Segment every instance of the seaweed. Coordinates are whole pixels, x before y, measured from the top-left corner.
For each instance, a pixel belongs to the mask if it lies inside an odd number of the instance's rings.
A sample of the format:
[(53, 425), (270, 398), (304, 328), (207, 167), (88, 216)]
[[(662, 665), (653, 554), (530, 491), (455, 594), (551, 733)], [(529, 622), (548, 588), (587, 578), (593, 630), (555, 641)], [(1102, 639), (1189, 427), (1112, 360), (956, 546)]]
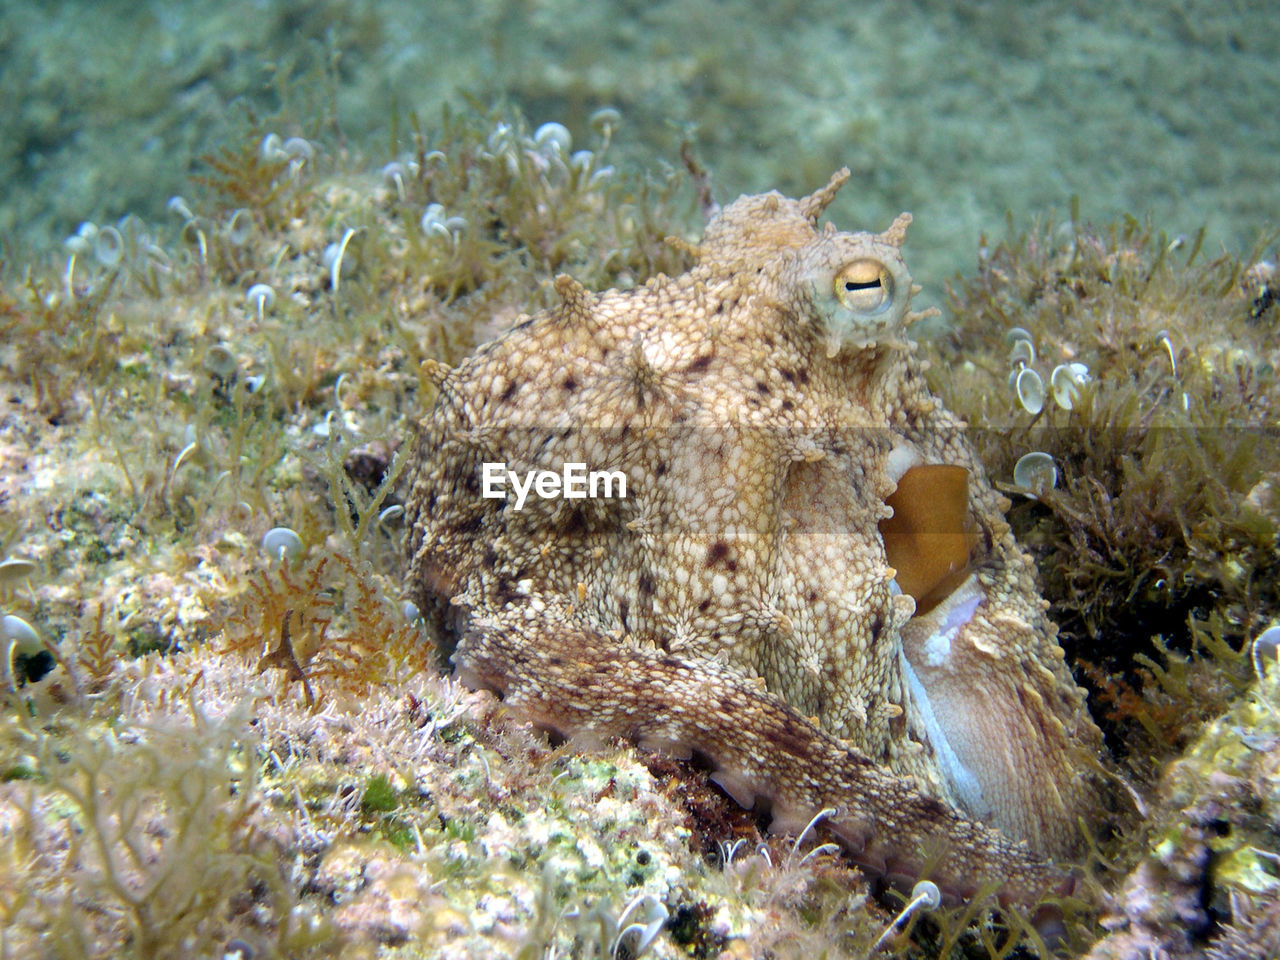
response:
[[(0, 364), (13, 411), (3, 422), (0, 536), (4, 556), (30, 557), (32, 572), (0, 598), (38, 631), (57, 668), (3, 695), (0, 749), (0, 956), (229, 955), (312, 957), (379, 944), (408, 956), (441, 948), (526, 955), (635, 951), (662, 907), (669, 918), (646, 944), (651, 953), (866, 956), (902, 904), (825, 850), (734, 844), (749, 815), (715, 809), (691, 773), (645, 775), (628, 751), (606, 761), (551, 747), (502, 722), (501, 709), (441, 678), (416, 612), (399, 599), (401, 469), (412, 419), (433, 397), (442, 367), (556, 298), (553, 278), (563, 271), (595, 290), (685, 268), (688, 248), (662, 239), (692, 234), (707, 180), (694, 161), (642, 173), (614, 166), (618, 113), (600, 110), (575, 149), (560, 128), (532, 126), (508, 104), (472, 103), (428, 125), (409, 114), (384, 158), (356, 157), (324, 133), (292, 146), (254, 119), (210, 156), (173, 222), (121, 221), (118, 262), (81, 253), (0, 287)], [(1245, 642), (1276, 615), (1280, 485), (1273, 299), (1262, 271), (1128, 220), (1108, 229), (1067, 228), (1046, 225), (991, 249), (976, 276), (952, 285), (953, 329), (921, 351), (940, 360), (928, 375), (964, 417), (991, 473), (1013, 499), (1010, 521), (1037, 558), (1064, 644), (1081, 664), (1126, 779), (1151, 794), (1165, 762), (1250, 689)], [(1020, 957), (1040, 949), (1033, 928), (979, 902), (910, 919), (877, 956)], [(1255, 934), (1246, 882), (1265, 883), (1275, 833), (1264, 821), (1263, 768), (1232, 773), (1251, 809), (1230, 821), (1211, 889), (1226, 943)], [(1039, 370), (1074, 360), (1090, 367), (1071, 408), (1021, 413), (1007, 381), (1007, 328), (1023, 327), (1037, 346)], [(1126, 866), (1169, 837), (1174, 802), (1143, 826), (1125, 820), (1092, 854)], [(1053, 454), (1062, 482), (1032, 499), (1010, 480), (1016, 459), (1033, 448)], [(296, 531), (298, 554), (269, 556), (262, 535), (283, 523)], [(1071, 949), (1096, 932), (1093, 915), (1065, 903)], [(1251, 752), (1270, 758), (1270, 733), (1253, 733)], [(1264, 707), (1253, 701), (1237, 724), (1260, 723)], [(1106, 889), (1101, 867), (1085, 871), (1091, 889)], [(1194, 762), (1212, 780), (1208, 748)]]
[(399, 682), (408, 676), (432, 669), (434, 655), (417, 623), (406, 619), (391, 605), (368, 563), (356, 562), (341, 554), (320, 550), (291, 570), (287, 562), (250, 573), (244, 591), (215, 622), (219, 653), (256, 659), (256, 671), (280, 670), (282, 698), (287, 696), (291, 683), (300, 684), (308, 709), (317, 710), (336, 697), (345, 704), (356, 705), (376, 687)]
[[(1065, 228), (1049, 222), (986, 250), (979, 274), (949, 286), (952, 328), (924, 349), (941, 356), (929, 376), (950, 407), (965, 418), (987, 469), (1013, 500), (1009, 518), (1020, 540), (1035, 553), (1046, 597), (1070, 654), (1087, 665), (1084, 678), (1103, 707), (1110, 744), (1123, 753), (1171, 755), (1203, 720), (1223, 710), (1239, 688), (1240, 668), (1240, 650), (1280, 605), (1277, 547), (1280, 517), (1273, 491), (1280, 474), (1280, 439), (1274, 424), (1280, 405), (1280, 353), (1251, 315), (1246, 259), (1201, 257), (1200, 238), (1172, 240), (1132, 217), (1103, 230), (1082, 224), (1077, 214)], [(1048, 453), (1057, 467), (1058, 485), (1033, 492), (1012, 482), (1015, 461), (1032, 450)], [(1062, 395), (1032, 413), (1021, 408), (1010, 378), (1024, 367), (1035, 370)], [(1063, 387), (1050, 367), (1083, 363), (1084, 382)], [(1171, 670), (1201, 678), (1173, 686)], [(1209, 624), (1216, 643), (1204, 646)]]
[(19, 738), (31, 757), (33, 773), (24, 782), (8, 784), (0, 801), (17, 826), (0, 836), (5, 861), (20, 868), (21, 886), (0, 885), (0, 956), (99, 957), (106, 952), (146, 960), (183, 953), (199, 957), (222, 957), (224, 943), (242, 934), (258, 942), (265, 939), (255, 910), (281, 919), (270, 955), (286, 953), (310, 940), (287, 920), (297, 898), (257, 817), (261, 796), (247, 708), (220, 719), (205, 714), (194, 687), (187, 689), (182, 715), (151, 720), (123, 715), (110, 731), (65, 724), (50, 732), (31, 720), (10, 715), (6, 739)]

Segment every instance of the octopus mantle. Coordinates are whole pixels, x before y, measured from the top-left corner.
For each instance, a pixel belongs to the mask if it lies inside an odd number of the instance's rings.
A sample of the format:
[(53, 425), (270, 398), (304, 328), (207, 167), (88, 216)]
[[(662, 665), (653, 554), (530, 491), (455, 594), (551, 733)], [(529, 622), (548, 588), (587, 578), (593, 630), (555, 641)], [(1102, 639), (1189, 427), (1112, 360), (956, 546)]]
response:
[[(742, 804), (769, 800), (776, 826), (795, 829), (820, 809), (856, 860), (897, 881), (928, 873), (953, 897), (968, 897), (990, 880), (1007, 900), (1033, 901), (1071, 885), (1047, 858), (1071, 856), (1079, 840), (1079, 820), (1097, 801), (1089, 771), (1101, 743), (1037, 593), (1032, 568), (1001, 516), (1008, 503), (992, 489), (957, 419), (930, 395), (906, 331), (913, 288), (899, 250), (911, 217), (902, 215), (882, 234), (844, 233), (816, 221), (849, 173), (841, 170), (821, 191), (797, 201), (773, 193), (739, 198), (710, 222), (689, 273), (595, 295), (564, 275), (556, 280), (561, 305), (522, 321), (452, 370), (433, 366), (439, 397), (419, 427), (408, 507), (411, 588), (463, 678), (497, 690), (524, 715), (567, 734), (630, 737), (643, 745), (710, 758), (719, 783)], [(497, 498), (483, 496), (484, 463), (560, 474), (567, 462), (626, 475), (626, 496)]]

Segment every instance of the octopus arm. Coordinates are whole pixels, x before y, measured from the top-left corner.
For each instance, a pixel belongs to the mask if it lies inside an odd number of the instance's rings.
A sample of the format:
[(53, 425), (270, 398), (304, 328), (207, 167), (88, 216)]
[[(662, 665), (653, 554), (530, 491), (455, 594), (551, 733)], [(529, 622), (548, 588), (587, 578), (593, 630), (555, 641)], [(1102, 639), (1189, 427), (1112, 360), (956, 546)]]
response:
[(965, 901), (985, 888), (994, 890), (1001, 903), (1031, 905), (1072, 892), (1074, 876), (998, 832), (919, 792), (910, 781), (894, 777), (784, 704), (713, 661), (691, 662), (661, 651), (637, 647), (566, 619), (552, 627), (509, 606), (499, 615), (474, 619), (453, 656), (460, 675), (470, 685), (496, 690), (517, 715), (567, 736), (619, 737), (686, 755), (694, 751), (711, 759), (716, 778), (739, 803), (767, 800), (777, 825), (800, 825), (823, 808), (836, 809), (824, 822), (856, 862), (895, 885), (906, 886), (927, 874), (950, 900)]

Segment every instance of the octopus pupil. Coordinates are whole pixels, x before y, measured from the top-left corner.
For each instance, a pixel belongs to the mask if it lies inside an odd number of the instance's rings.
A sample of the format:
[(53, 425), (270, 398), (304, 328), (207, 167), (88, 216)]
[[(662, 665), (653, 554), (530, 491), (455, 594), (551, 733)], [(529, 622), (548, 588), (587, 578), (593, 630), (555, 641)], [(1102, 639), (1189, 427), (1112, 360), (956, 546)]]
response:
[(876, 288), (881, 286), (881, 280), (877, 279), (872, 281), (862, 283), (858, 283), (850, 280), (845, 282), (845, 290), (851, 292), (861, 290)]

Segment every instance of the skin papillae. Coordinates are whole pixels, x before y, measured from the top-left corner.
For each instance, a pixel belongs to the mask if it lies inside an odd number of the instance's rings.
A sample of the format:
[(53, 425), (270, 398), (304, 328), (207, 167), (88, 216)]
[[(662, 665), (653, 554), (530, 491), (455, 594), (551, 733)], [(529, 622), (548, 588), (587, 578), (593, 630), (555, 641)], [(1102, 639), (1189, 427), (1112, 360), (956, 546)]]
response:
[[(709, 223), (689, 273), (655, 277), (637, 289), (592, 294), (566, 276), (557, 279), (560, 306), (528, 318), (451, 370), (432, 365), (438, 399), (420, 423), (408, 500), (410, 585), (444, 652), (467, 681), (501, 692), (512, 709), (544, 726), (584, 739), (619, 736), (680, 755), (706, 756), (717, 780), (738, 802), (768, 801), (778, 828), (797, 830), (819, 810), (855, 860), (896, 882), (927, 875), (956, 900), (991, 885), (1005, 901), (1029, 903), (1070, 890), (1070, 875), (1052, 861), (1073, 857), (1099, 798), (1092, 777), (1101, 743), (1036, 589), (1033, 569), (1002, 518), (1008, 503), (992, 488), (955, 418), (929, 392), (907, 331), (913, 285), (899, 252), (910, 218), (903, 214), (883, 234), (843, 233), (817, 220), (848, 174), (843, 170), (821, 191), (796, 201), (774, 193), (739, 198)], [(498, 463), (521, 477), (534, 469), (560, 474), (567, 463), (626, 474), (626, 496), (547, 497), (483, 496), (484, 463)]]

